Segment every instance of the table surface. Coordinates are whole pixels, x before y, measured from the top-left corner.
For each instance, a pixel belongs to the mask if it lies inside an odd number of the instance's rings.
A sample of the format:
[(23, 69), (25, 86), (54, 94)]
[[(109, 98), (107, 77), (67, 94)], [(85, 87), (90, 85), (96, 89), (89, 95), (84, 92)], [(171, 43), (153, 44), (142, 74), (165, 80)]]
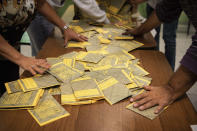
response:
[[(192, 105), (186, 96), (184, 97), (174, 103), (166, 110), (153, 120), (150, 120), (125, 108), (130, 103), (128, 98), (118, 103), (111, 106), (106, 101), (102, 100), (90, 105), (72, 106), (62, 106), (71, 114), (69, 117), (63, 118), (47, 125), (40, 127), (32, 117), (26, 110), (0, 111), (0, 131), (164, 131), (175, 130), (184, 131), (191, 130), (189, 125), (197, 124), (197, 114), (194, 109)], [(173, 72), (165, 57), (161, 52), (148, 50), (136, 50), (130, 53), (140, 59), (141, 65), (144, 68), (149, 72), (153, 80), (151, 85), (161, 85), (166, 83)], [(62, 44), (62, 40), (54, 39), (49, 38), (38, 55), (39, 58), (54, 57), (58, 56), (62, 54), (67, 53), (76, 49), (64, 49)], [(55, 97), (60, 103), (60, 96), (55, 96)], [(26, 74), (23, 75), (27, 76)]]
[(135, 40), (140, 42), (144, 44), (142, 47), (138, 48), (139, 49), (147, 50), (151, 49), (155, 49), (156, 47), (156, 42), (154, 38), (150, 32), (143, 35), (144, 36), (139, 36), (134, 38)]

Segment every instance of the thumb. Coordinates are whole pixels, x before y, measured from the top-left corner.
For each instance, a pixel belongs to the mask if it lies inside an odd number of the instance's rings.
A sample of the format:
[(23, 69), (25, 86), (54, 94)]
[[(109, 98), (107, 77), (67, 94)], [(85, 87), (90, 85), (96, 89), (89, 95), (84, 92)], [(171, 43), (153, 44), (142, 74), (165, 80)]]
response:
[(64, 40), (64, 47), (66, 47), (68, 43), (68, 37), (65, 37)]
[(122, 33), (122, 35), (128, 35), (132, 34), (132, 30), (131, 29), (127, 29), (126, 32)]

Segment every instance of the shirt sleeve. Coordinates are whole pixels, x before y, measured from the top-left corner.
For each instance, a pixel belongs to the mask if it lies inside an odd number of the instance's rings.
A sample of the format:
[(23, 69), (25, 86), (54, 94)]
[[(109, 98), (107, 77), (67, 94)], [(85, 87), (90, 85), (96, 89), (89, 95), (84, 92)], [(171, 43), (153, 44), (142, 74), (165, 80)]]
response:
[(197, 32), (192, 38), (192, 44), (189, 48), (184, 56), (181, 61), (181, 64), (185, 67), (191, 71), (195, 74), (197, 75)]
[(96, 2), (96, 0), (73, 0), (73, 1), (78, 8), (79, 8), (83, 15), (88, 17), (93, 20), (97, 22), (103, 22), (107, 24), (111, 23), (110, 22), (107, 17), (105, 11), (101, 10)]
[(176, 19), (178, 19), (180, 15), (182, 10), (180, 4), (179, 5), (179, 0), (163, 0), (157, 4), (156, 7), (156, 14), (161, 22), (170, 22)]

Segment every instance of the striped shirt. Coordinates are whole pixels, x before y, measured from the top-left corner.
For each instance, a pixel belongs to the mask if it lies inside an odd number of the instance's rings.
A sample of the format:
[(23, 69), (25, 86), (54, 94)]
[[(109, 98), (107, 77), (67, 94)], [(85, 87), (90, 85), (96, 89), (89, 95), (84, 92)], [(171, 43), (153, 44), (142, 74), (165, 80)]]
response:
[(192, 23), (193, 24), (196, 31), (192, 38), (192, 43), (191, 45), (182, 59), (181, 62), (182, 65), (197, 75), (197, 0), (164, 0), (156, 5), (156, 13), (160, 21), (165, 22), (170, 22), (176, 19), (180, 16), (181, 12), (183, 11), (185, 12)]

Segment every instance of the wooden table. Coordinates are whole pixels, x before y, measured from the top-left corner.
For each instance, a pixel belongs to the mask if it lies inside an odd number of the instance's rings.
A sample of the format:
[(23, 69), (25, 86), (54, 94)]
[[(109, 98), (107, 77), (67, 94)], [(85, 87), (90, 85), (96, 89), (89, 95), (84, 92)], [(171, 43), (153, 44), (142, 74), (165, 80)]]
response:
[[(194, 110), (192, 105), (186, 96), (177, 101), (173, 104), (158, 117), (153, 120), (148, 119), (125, 108), (130, 102), (128, 98), (112, 106), (109, 105), (106, 101), (102, 100), (94, 104), (89, 105), (73, 106), (62, 106), (71, 114), (68, 118), (63, 118), (47, 125), (40, 127), (36, 122), (26, 110), (10, 111), (0, 111), (0, 131), (167, 131), (171, 130), (178, 131), (184, 131), (191, 130), (190, 127), (191, 124), (197, 124), (197, 114)], [(166, 83), (172, 74), (172, 70), (165, 57), (162, 53), (157, 51), (141, 50), (136, 50), (131, 53), (140, 59), (141, 65), (144, 68), (149, 72), (153, 80), (151, 85), (161, 85)], [(55, 57), (65, 53), (70, 52), (70, 49), (64, 49), (61, 40), (48, 39), (40, 52), (38, 58)], [(56, 96), (57, 99), (60, 103), (60, 96)]]
[(155, 50), (156, 48), (157, 43), (156, 42), (154, 38), (150, 32), (143, 35), (144, 36), (139, 36), (134, 38), (135, 40), (140, 42), (144, 44), (142, 47), (137, 48), (137, 49), (146, 50)]

